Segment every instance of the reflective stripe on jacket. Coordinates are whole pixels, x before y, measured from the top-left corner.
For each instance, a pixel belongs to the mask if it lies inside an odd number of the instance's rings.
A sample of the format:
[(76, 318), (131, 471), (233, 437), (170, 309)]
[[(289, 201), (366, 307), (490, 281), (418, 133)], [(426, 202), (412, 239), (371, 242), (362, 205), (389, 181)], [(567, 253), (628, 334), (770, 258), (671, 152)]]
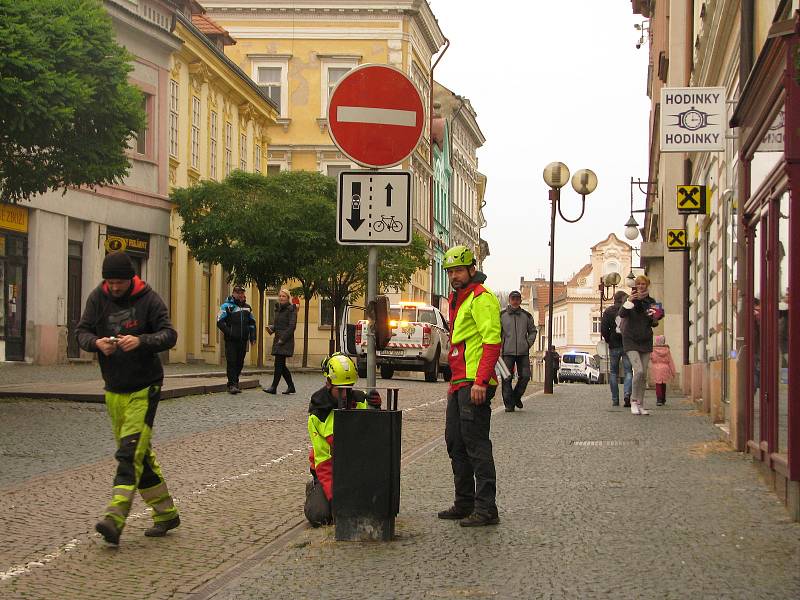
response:
[(486, 276), (476, 272), (476, 276), (466, 289), (450, 294), (451, 347), (449, 358), (452, 375), (450, 392), (473, 382), (483, 386), (498, 384), (494, 376), (494, 368), (500, 354), (501, 344), (500, 305), (495, 295), (482, 284)]

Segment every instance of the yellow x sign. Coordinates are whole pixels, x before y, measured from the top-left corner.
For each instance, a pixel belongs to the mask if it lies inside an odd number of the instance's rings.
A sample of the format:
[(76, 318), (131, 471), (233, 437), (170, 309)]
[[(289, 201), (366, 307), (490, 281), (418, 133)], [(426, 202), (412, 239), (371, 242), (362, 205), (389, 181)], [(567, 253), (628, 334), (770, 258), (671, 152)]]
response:
[(667, 229), (667, 246), (670, 251), (684, 251), (688, 249), (686, 229)]
[(679, 214), (702, 214), (706, 213), (707, 199), (707, 190), (706, 186), (696, 185), (677, 185), (677, 207)]

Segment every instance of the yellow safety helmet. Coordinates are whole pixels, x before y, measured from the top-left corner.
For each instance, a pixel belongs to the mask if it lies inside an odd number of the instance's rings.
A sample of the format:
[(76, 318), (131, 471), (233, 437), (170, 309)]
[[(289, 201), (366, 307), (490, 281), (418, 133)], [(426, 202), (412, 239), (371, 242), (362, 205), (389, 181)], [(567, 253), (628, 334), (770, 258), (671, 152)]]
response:
[(340, 387), (350, 387), (354, 386), (358, 379), (356, 366), (352, 360), (344, 354), (337, 352), (324, 359), (322, 363), (322, 370), (324, 377), (330, 381), (332, 385)]
[(459, 245), (449, 249), (444, 255), (443, 265), (444, 269), (448, 269), (462, 266), (469, 267), (475, 264), (475, 260), (473, 252), (465, 246)]

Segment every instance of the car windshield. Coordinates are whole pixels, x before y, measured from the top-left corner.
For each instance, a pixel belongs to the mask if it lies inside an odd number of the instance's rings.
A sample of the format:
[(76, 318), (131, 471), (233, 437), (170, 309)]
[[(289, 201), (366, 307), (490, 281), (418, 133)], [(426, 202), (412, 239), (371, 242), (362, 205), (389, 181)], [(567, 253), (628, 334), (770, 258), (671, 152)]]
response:
[(412, 306), (410, 307), (394, 307), (390, 308), (390, 320), (413, 322), (417, 320), (417, 308)]
[(584, 364), (584, 356), (579, 354), (573, 355), (568, 354), (563, 356), (562, 361), (568, 364)]

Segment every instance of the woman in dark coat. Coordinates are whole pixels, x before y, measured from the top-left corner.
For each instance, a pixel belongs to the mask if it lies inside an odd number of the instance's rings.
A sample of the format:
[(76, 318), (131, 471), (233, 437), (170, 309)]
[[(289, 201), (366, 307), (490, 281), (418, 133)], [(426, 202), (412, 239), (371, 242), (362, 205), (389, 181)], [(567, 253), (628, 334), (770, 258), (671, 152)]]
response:
[(649, 294), (650, 279), (644, 275), (639, 275), (635, 281), (635, 286), (625, 303), (623, 303), (618, 312), (624, 350), (629, 359), (633, 372), (633, 377), (631, 397), (631, 413), (637, 415), (650, 415), (644, 405), (644, 397), (649, 360), (653, 347), (653, 335), (652, 328), (657, 326), (664, 313), (663, 309)]
[(297, 319), (297, 309), (290, 301), (290, 294), (288, 290), (282, 288), (279, 293), (273, 324), (267, 326), (267, 332), (275, 335), (271, 352), (275, 359), (275, 367), (273, 380), (271, 386), (263, 389), (266, 393), (275, 394), (282, 376), (285, 380), (289, 388), (283, 394), (295, 394), (295, 389), (291, 374), (286, 365), (286, 359), (294, 354), (294, 337)]

